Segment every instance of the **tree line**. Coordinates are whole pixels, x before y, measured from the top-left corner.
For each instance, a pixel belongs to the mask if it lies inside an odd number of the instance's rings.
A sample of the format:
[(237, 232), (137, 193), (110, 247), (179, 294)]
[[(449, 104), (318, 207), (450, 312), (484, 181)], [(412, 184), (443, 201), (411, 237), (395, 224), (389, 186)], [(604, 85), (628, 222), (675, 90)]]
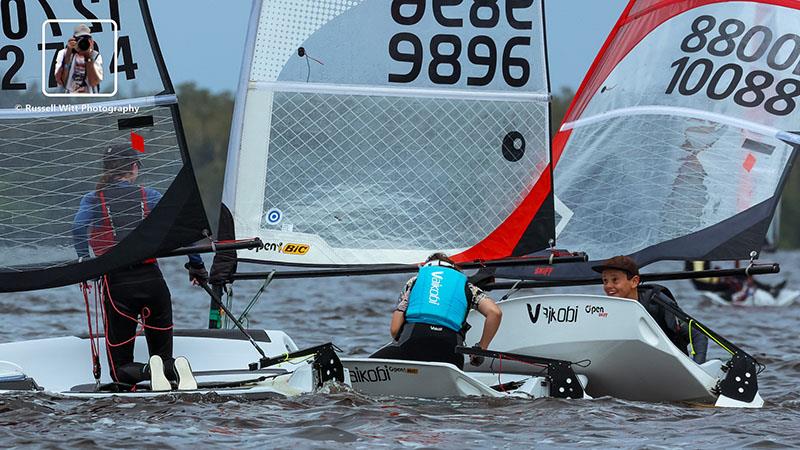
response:
[[(208, 211), (216, 211), (220, 201), (234, 101), (233, 95), (229, 92), (214, 93), (193, 83), (185, 83), (178, 86), (178, 95), (183, 123), (195, 171), (200, 182), (200, 189)], [(783, 194), (779, 246), (783, 249), (800, 247), (800, 232), (796, 226), (800, 218), (800, 170), (792, 170)], [(574, 91), (563, 86), (553, 97), (551, 105), (551, 131), (554, 136), (574, 96)]]

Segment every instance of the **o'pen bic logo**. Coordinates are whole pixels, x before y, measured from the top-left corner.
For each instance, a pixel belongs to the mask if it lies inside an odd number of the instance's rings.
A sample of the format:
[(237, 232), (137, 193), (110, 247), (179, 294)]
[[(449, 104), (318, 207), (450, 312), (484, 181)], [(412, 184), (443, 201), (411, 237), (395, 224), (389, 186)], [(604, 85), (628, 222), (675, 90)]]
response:
[(271, 208), (266, 214), (266, 220), (268, 224), (272, 225), (276, 225), (280, 223), (282, 219), (282, 213), (280, 209), (276, 208)]

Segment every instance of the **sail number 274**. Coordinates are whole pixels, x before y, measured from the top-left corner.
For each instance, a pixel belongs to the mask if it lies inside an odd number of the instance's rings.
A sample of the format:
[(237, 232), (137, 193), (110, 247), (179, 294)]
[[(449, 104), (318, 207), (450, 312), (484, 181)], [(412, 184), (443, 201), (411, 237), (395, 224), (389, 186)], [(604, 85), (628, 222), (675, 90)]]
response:
[[(29, 30), (37, 31), (33, 24), (29, 24), (28, 8), (41, 8), (41, 13), (50, 21), (49, 26), (54, 37), (62, 37), (65, 42), (69, 37), (69, 30), (63, 30), (51, 5), (52, 0), (40, 0), (36, 2), (20, 0), (0, 0), (0, 22), (4, 39), (1, 41), (9, 44), (0, 46), (0, 60), (10, 60), (10, 66), (0, 79), (0, 90), (27, 90), (27, 83), (13, 81), (15, 77), (23, 67), (26, 55), (23, 48), (15, 43), (23, 40), (28, 36)], [(128, 80), (134, 79), (138, 66), (133, 60), (130, 40), (130, 36), (120, 36), (117, 43), (119, 55), (113, 55), (108, 69), (110, 73), (123, 72)], [(90, 21), (99, 19), (86, 5), (99, 2), (100, 0), (72, 0), (76, 13), (69, 17), (73, 17), (79, 14), (91, 24), (90, 33), (100, 33), (104, 31), (102, 23)], [(43, 47), (39, 42), (37, 49), (52, 52), (53, 56), (50, 64), (47, 84), (49, 88), (56, 88), (55, 69), (57, 52), (65, 48), (64, 42), (46, 42)], [(109, 18), (121, 27), (119, 0), (108, 0)], [(39, 61), (34, 56), (33, 61)]]
[[(420, 37), (409, 30), (392, 35), (389, 44), (389, 55), (395, 61), (410, 64), (410, 70), (404, 73), (389, 73), (388, 81), (394, 83), (409, 83), (415, 81), (422, 72), (427, 46), (430, 56), (427, 74), (432, 83), (451, 86), (460, 82), (462, 74), (462, 53), (465, 43), (467, 60), (475, 67), (485, 67), (482, 76), (470, 76), (465, 79), (468, 86), (486, 86), (492, 82), (497, 72), (499, 60), (503, 79), (510, 87), (523, 87), (530, 79), (530, 64), (526, 59), (512, 54), (516, 48), (530, 46), (530, 36), (523, 33), (499, 43), (486, 34), (475, 35), (468, 42), (464, 43), (458, 35), (446, 33), (434, 35), (424, 47)], [(531, 30), (533, 25), (531, 21), (522, 20), (518, 18), (533, 4), (533, 0), (392, 0), (391, 14), (395, 23), (404, 27), (411, 27), (420, 23), (425, 15), (427, 7), (426, 3), (430, 2), (433, 17), (440, 27), (456, 29), (464, 27), (465, 20), (475, 29), (493, 29), (504, 20), (513, 30)], [(452, 10), (469, 1), (469, 17), (456, 17)]]
[[(689, 96), (704, 91), (711, 100), (723, 100), (733, 96), (733, 101), (738, 105), (749, 108), (761, 107), (769, 113), (778, 116), (787, 116), (795, 110), (800, 92), (800, 80), (792, 76), (800, 76), (800, 35), (789, 33), (777, 37), (768, 26), (758, 25), (749, 28), (739, 19), (727, 19), (717, 24), (717, 19), (709, 15), (702, 15), (695, 19), (691, 26), (691, 32), (682, 39), (680, 48), (684, 54), (695, 54), (704, 50), (712, 57), (727, 57), (735, 53), (736, 57), (742, 64), (731, 62), (717, 68), (711, 58), (696, 58), (685, 56), (673, 62), (671, 66), (676, 70), (665, 93), (670, 95), (677, 90), (680, 95)], [(751, 70), (746, 73), (743, 65), (752, 66), (760, 61), (775, 72), (792, 71), (786, 78), (780, 79), (772, 72), (765, 70)]]

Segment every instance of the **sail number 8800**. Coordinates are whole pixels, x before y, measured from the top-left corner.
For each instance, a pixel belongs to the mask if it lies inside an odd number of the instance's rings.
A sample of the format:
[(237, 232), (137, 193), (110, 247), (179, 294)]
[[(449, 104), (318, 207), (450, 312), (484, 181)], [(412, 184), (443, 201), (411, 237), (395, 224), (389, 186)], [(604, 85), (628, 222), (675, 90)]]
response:
[[(732, 96), (737, 105), (748, 108), (762, 108), (768, 113), (778, 116), (787, 116), (795, 111), (800, 97), (800, 80), (794, 77), (800, 75), (800, 36), (788, 32), (774, 40), (775, 33), (767, 25), (756, 25), (748, 28), (743, 21), (731, 18), (718, 22), (714, 16), (702, 15), (693, 20), (690, 33), (685, 36), (680, 45), (681, 51), (687, 55), (674, 61), (671, 66), (676, 70), (665, 92), (672, 95), (676, 90), (680, 95), (689, 96), (705, 91), (707, 98), (714, 100), (724, 100)], [(729, 57), (733, 55), (738, 59), (717, 67), (714, 60), (707, 58), (693, 58), (691, 55), (705, 50), (712, 57)], [(779, 72), (793, 71), (781, 80)], [(762, 59), (762, 69), (751, 70)]]
[[(485, 67), (484, 75), (477, 77), (467, 77), (467, 84), (471, 86), (486, 86), (492, 82), (497, 71), (498, 60), (501, 60), (501, 68), (504, 80), (510, 87), (523, 87), (530, 79), (530, 65), (526, 58), (511, 55), (516, 47), (530, 46), (530, 36), (513, 36), (504, 44), (500, 58), (497, 43), (488, 35), (475, 35), (467, 44), (467, 58), (472, 65)], [(461, 38), (454, 34), (436, 34), (430, 39), (429, 46), (430, 62), (428, 68), (429, 80), (435, 84), (452, 85), (461, 81), (462, 65), (460, 59), (463, 49)], [(423, 43), (419, 36), (410, 32), (399, 32), (389, 40), (389, 55), (395, 61), (412, 64), (407, 73), (391, 73), (387, 76), (390, 83), (410, 83), (417, 79), (422, 72), (424, 55)], [(499, 26), (501, 15), (498, 0), (472, 0), (469, 15), (469, 22), (473, 27), (487, 29)], [(392, 17), (397, 24), (404, 26), (414, 26), (424, 18), (427, 0), (393, 0), (391, 7)], [(432, 0), (433, 17), (440, 26), (451, 28), (463, 28), (464, 19), (452, 17), (447, 7), (460, 6), (464, 0)], [(517, 19), (516, 10), (529, 8), (534, 0), (505, 0), (505, 14), (508, 25), (515, 30), (532, 30), (532, 22)]]

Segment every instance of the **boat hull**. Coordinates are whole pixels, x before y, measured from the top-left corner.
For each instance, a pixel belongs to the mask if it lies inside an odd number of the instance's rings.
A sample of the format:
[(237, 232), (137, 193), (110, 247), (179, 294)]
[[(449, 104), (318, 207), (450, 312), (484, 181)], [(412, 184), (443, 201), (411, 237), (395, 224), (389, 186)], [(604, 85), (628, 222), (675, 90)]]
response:
[[(258, 361), (260, 356), (247, 340), (236, 330), (176, 330), (174, 340), (174, 354), (186, 356), (191, 364), (199, 385), (197, 390), (157, 392), (141, 389), (134, 392), (117, 392), (97, 391), (92, 372), (89, 338), (73, 336), (0, 344), (0, 378), (11, 379), (15, 376), (25, 376), (41, 389), (49, 393), (73, 397), (95, 398), (113, 395), (135, 397), (148, 397), (166, 394), (200, 394), (212, 392), (223, 395), (295, 395), (313, 391), (316, 385), (311, 364), (287, 364), (273, 366), (267, 369), (252, 371), (248, 369), (249, 364)], [(268, 356), (276, 356), (297, 350), (297, 346), (288, 335), (280, 331), (251, 330), (251, 334)], [(146, 338), (139, 336), (135, 348), (135, 361), (148, 361)], [(101, 338), (100, 348), (102, 372), (101, 384), (111, 383), (105, 352), (105, 344)]]
[[(479, 373), (465, 372), (448, 363), (366, 358), (342, 358), (342, 364), (349, 374), (349, 381), (352, 388), (361, 393), (372, 396), (382, 397), (442, 398), (479, 396), (490, 397), (519, 396), (529, 398), (549, 397), (549, 384), (545, 376), (537, 375), (507, 373), (500, 376), (490, 373)], [(584, 388), (587, 383), (586, 377), (578, 376)], [(505, 388), (492, 388), (499, 384), (504, 384)]]
[[(645, 309), (638, 302), (603, 296), (581, 295), (542, 295), (517, 298), (498, 303), (503, 312), (502, 324), (491, 345), (492, 350), (579, 362), (588, 362), (588, 366), (572, 365), (576, 373), (586, 375), (590, 381), (585, 391), (593, 397), (611, 396), (625, 399), (647, 401), (690, 401), (712, 403), (718, 398), (712, 391), (718, 382), (720, 361), (710, 361), (701, 367), (672, 344)], [(479, 341), (484, 318), (473, 311), (469, 316), (469, 322), (472, 326), (466, 337), (466, 346)], [(502, 361), (502, 371), (536, 374), (541, 368), (512, 361)], [(487, 360), (478, 370), (486, 372), (498, 371), (500, 366), (498, 360)]]

